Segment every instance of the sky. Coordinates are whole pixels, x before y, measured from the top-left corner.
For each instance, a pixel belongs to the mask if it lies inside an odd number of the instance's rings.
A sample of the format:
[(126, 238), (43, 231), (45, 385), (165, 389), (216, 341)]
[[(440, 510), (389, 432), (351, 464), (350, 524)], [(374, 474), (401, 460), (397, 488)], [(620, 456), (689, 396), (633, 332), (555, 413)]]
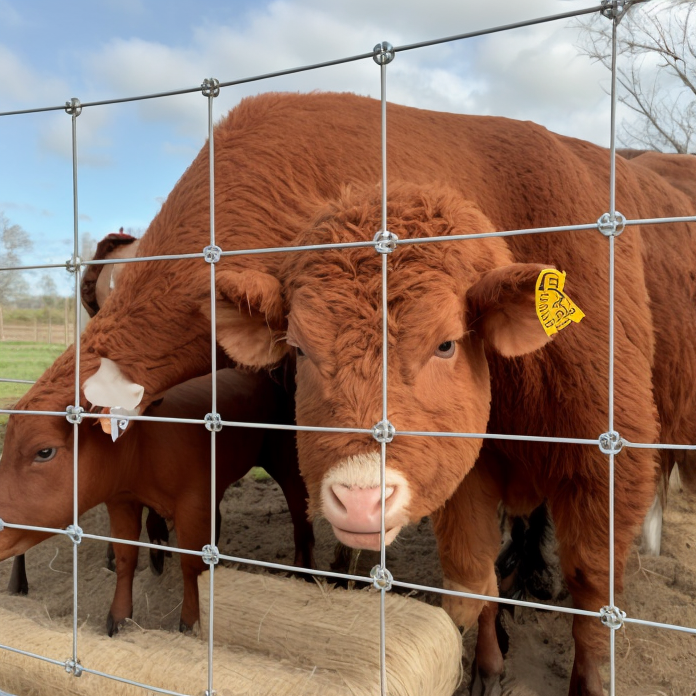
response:
[[(206, 76), (222, 82), (368, 52), (382, 40), (397, 46), (595, 6), (592, 0), (279, 0), (65, 0), (0, 0), (0, 112), (60, 105), (76, 96), (82, 103), (198, 86)], [(609, 145), (608, 71), (578, 53), (579, 32), (573, 20), (560, 21), (396, 54), (388, 69), (387, 94), (390, 101), (420, 108), (460, 113), (500, 115), (540, 123), (553, 131)], [(84, 109), (77, 121), (79, 232), (96, 240), (122, 227), (143, 231), (207, 137), (207, 99), (197, 94)], [(29, 233), (35, 244), (23, 263), (63, 263), (71, 256), (73, 228), (71, 118), (61, 110), (20, 116), (0, 116), (0, 212)], [(225, 89), (215, 101), (217, 119), (244, 97), (266, 91), (348, 91), (379, 98), (379, 67), (370, 59)], [(70, 291), (70, 275), (63, 269), (50, 272), (61, 292)]]

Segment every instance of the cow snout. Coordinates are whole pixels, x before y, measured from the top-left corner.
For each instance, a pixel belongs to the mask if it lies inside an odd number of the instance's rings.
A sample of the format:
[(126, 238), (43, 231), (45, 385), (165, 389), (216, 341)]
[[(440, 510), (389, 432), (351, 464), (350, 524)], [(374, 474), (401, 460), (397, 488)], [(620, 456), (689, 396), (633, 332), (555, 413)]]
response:
[[(363, 533), (379, 533), (381, 525), (381, 487), (368, 488), (350, 487), (344, 484), (335, 484), (329, 487), (329, 494), (325, 503), (325, 515), (337, 526), (348, 531)], [(394, 493), (395, 488), (391, 486), (386, 488), (385, 503), (385, 513)]]
[[(338, 540), (350, 547), (375, 550), (380, 548), (381, 509), (380, 461), (378, 453), (347, 458), (330, 470), (323, 483), (321, 497), (323, 515), (331, 524)], [(385, 504), (385, 545), (392, 542), (408, 519), (407, 505), (410, 498), (409, 487), (405, 478), (398, 472), (388, 469), (386, 473)]]

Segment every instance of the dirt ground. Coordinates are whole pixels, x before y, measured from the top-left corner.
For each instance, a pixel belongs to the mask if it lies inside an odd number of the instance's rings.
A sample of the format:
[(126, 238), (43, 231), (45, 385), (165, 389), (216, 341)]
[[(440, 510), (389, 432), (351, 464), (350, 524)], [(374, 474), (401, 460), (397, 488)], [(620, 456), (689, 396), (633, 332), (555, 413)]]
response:
[[(626, 591), (617, 603), (633, 617), (696, 627), (696, 499), (682, 493), (672, 496), (665, 520), (662, 557), (654, 558), (643, 557), (633, 550), (627, 572)], [(569, 617), (554, 611), (517, 610), (515, 618), (505, 620), (512, 644), (506, 661), (505, 694), (520, 696), (558, 696), (566, 693), (573, 652)], [(696, 636), (669, 630), (630, 626), (620, 630), (617, 636), (617, 693), (626, 696), (693, 696), (696, 692)], [(273, 481), (258, 481), (248, 478), (228, 490), (222, 505), (223, 525), (219, 547), (225, 554), (290, 564), (293, 555), (292, 530), (284, 498)], [(62, 538), (49, 539), (27, 553), (27, 572), (31, 589), (28, 598), (12, 597), (5, 591), (12, 561), (0, 562), (0, 606), (31, 615), (45, 615), (58, 624), (70, 627), (72, 607), (72, 545)], [(134, 623), (142, 627), (177, 631), (181, 596), (181, 574), (175, 557), (167, 559), (163, 576), (155, 577), (148, 568), (147, 552), (142, 549), (135, 581)], [(79, 622), (103, 631), (115, 583), (115, 574), (105, 568), (105, 544), (85, 539), (79, 549)], [(426, 519), (417, 527), (407, 530), (388, 551), (387, 563), (396, 578), (422, 584), (439, 585), (442, 580), (430, 524)], [(328, 569), (334, 550), (334, 539), (326, 525), (316, 524), (318, 568)], [(108, 518), (104, 507), (88, 512), (80, 522), (85, 532), (108, 533)], [(366, 574), (378, 560), (376, 555), (364, 551), (360, 558), (359, 572)], [(438, 604), (437, 595), (416, 595), (423, 600)], [(466, 635), (465, 644), (470, 655), (473, 636)], [(469, 693), (465, 682), (456, 694)]]

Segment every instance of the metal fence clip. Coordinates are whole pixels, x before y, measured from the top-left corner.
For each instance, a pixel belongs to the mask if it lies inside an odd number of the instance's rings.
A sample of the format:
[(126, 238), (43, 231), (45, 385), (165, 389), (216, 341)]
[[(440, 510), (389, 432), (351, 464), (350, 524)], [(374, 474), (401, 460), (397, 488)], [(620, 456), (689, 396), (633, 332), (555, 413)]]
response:
[(72, 658), (65, 661), (65, 669), (66, 673), (74, 675), (75, 677), (79, 677), (83, 674), (83, 669), (81, 665), (79, 660), (73, 660)]
[(393, 576), (387, 568), (376, 565), (370, 570), (370, 576), (373, 580), (373, 585), (375, 589), (388, 591), (391, 589), (393, 581)]
[(597, 226), (600, 232), (605, 236), (609, 237), (613, 236), (615, 237), (620, 235), (623, 231), (625, 226), (626, 220), (625, 216), (619, 212), (615, 211), (613, 220), (610, 213), (605, 213), (597, 220)]
[(390, 43), (385, 41), (374, 46), (373, 53), (373, 60), (380, 65), (385, 65), (393, 61), (395, 55), (393, 47)]
[(599, 449), (605, 454), (618, 454), (623, 449), (624, 441), (617, 431), (612, 431), (601, 434), (599, 438)]
[(394, 426), (388, 421), (381, 421), (372, 428), (372, 434), (375, 439), (376, 440), (381, 443), (388, 443), (392, 441), (396, 433)]
[(220, 93), (219, 80), (212, 78), (206, 78), (201, 85), (202, 92), (203, 96), (208, 97), (217, 97)]
[(203, 552), (202, 558), (203, 562), (209, 565), (216, 565), (219, 561), (219, 550), (217, 546), (209, 545), (205, 545), (202, 550)]
[(375, 243), (375, 249), (378, 253), (385, 254), (390, 253), (396, 249), (396, 243), (398, 240), (398, 236), (390, 231), (385, 230), (381, 230), (376, 233), (373, 239)]
[(76, 98), (72, 98), (70, 101), (66, 101), (65, 106), (65, 112), (70, 115), (78, 116), (82, 113), (82, 108), (80, 100)]

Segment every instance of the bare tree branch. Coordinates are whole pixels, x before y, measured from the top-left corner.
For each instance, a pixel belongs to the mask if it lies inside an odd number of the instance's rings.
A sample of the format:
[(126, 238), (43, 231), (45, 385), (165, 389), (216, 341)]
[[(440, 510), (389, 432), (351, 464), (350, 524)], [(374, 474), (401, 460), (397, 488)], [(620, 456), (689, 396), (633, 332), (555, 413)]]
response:
[[(20, 252), (29, 250), (32, 245), (29, 235), (17, 224), (12, 225), (2, 212), (0, 212), (0, 267), (6, 268), (20, 265)], [(2, 271), (0, 275), (0, 304), (6, 303), (26, 293), (27, 289), (26, 282), (19, 271)]]
[[(692, 0), (656, 0), (648, 3), (627, 3), (628, 9), (620, 24), (617, 36), (619, 54), (617, 73), (620, 102), (637, 115), (637, 119), (624, 121), (619, 139), (628, 148), (638, 144), (651, 149), (688, 153), (696, 148), (696, 6)], [(588, 20), (579, 20), (577, 24), (583, 29), (579, 52), (611, 69), (611, 24), (603, 17), (599, 16)]]

